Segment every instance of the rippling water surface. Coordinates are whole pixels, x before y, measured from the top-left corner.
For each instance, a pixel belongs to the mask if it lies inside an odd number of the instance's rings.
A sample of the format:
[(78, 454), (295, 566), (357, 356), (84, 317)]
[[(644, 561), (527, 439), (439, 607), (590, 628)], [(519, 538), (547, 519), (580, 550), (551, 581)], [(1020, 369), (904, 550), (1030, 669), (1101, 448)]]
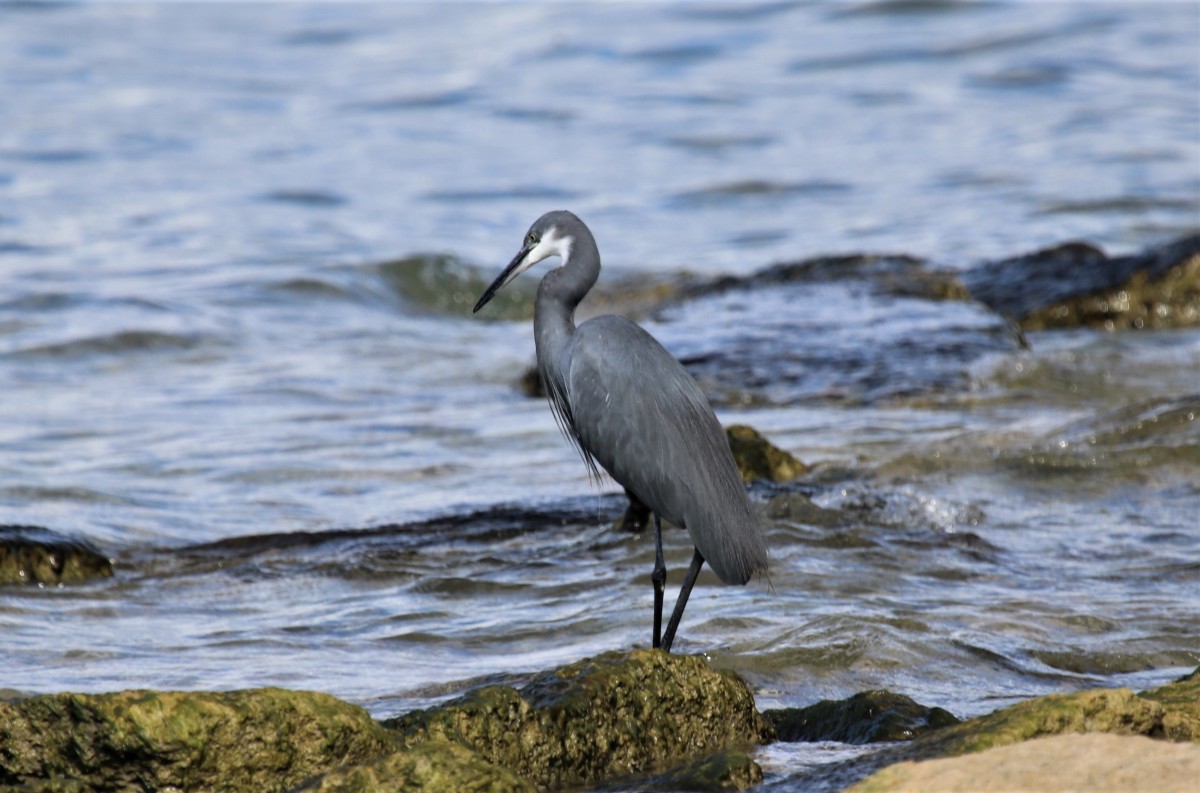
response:
[[(247, 687), (275, 683), (326, 690), (388, 715), (460, 690), (472, 679), (501, 679), (649, 638), (651, 542), (609, 530), (622, 505), (611, 483), (597, 490), (560, 436), (543, 401), (522, 396), (515, 382), (533, 359), (529, 309), (535, 277), (475, 318), (468, 308), (542, 210), (568, 206), (592, 225), (605, 259), (602, 285), (692, 367), (726, 423), (747, 422), (817, 468), (797, 489), (840, 517), (823, 523), (789, 512), (787, 488), (754, 486), (775, 549), (770, 581), (730, 590), (706, 573), (691, 602), (678, 645), (745, 673), (764, 705), (794, 705), (883, 686), (967, 715), (1036, 693), (1105, 684), (1152, 685), (1199, 661), (1200, 333), (1016, 333), (980, 305), (892, 295), (855, 276), (719, 291), (648, 311), (630, 295), (682, 280), (746, 275), (778, 261), (856, 250), (912, 254), (951, 270), (1078, 237), (1126, 253), (1200, 228), (1200, 12), (1190, 3), (893, 3), (834, 5), (568, 4), (0, 5), (0, 523), (38, 525), (92, 542), (115, 558), (116, 577), (76, 587), (0, 589), (1, 685), (26, 691)], [(676, 582), (691, 552), (684, 535), (670, 533), (668, 560)]]

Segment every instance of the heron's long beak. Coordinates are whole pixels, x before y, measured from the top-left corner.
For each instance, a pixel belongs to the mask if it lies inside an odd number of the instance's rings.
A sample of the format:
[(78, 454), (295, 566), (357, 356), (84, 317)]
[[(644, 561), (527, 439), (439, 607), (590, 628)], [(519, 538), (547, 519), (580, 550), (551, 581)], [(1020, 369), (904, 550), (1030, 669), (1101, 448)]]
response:
[(477, 312), (485, 305), (502, 289), (523, 272), (537, 262), (528, 259), (534, 245), (525, 245), (514, 258), (485, 291), (473, 308), (473, 313)]

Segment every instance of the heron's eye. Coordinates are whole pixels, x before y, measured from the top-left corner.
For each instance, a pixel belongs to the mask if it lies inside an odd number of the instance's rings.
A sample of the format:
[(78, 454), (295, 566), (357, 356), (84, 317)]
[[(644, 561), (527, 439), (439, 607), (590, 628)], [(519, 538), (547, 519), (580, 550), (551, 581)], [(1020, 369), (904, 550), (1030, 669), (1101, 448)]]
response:
[(535, 245), (538, 241), (538, 236), (535, 232), (530, 232), (527, 236), (527, 244), (531, 245)]

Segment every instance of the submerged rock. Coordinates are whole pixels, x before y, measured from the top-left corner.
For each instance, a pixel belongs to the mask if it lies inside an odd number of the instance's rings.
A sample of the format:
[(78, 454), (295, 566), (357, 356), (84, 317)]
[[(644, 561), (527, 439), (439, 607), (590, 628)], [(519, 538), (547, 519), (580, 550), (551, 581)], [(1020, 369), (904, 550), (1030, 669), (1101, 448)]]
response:
[(921, 706), (909, 697), (885, 691), (867, 691), (836, 701), (825, 700), (804, 708), (790, 708), (764, 711), (763, 715), (774, 727), (780, 741), (834, 741), (855, 744), (882, 742), (907, 741), (927, 732), (960, 723), (957, 718), (942, 708)]
[(732, 425), (726, 428), (726, 435), (737, 466), (744, 481), (749, 482), (760, 479), (776, 482), (792, 480), (809, 472), (809, 467), (789, 453), (773, 445), (760, 433), (751, 427), (744, 425)]
[(37, 584), (50, 585), (74, 583), (96, 578), (112, 577), (113, 573), (112, 561), (86, 542), (69, 538), (45, 528), (33, 526), (0, 525), (0, 584)]
[(1123, 793), (1127, 791), (1151, 789), (1165, 793), (1194, 793), (1200, 779), (1200, 746), (1165, 743), (1142, 737), (1091, 734), (1047, 737), (962, 757), (938, 759), (918, 763), (906, 762), (888, 767), (851, 788), (847, 793), (889, 793), (903, 791), (924, 791), (928, 793), (956, 793), (963, 790), (1032, 793), (1056, 793), (1067, 790), (1085, 790), (1091, 793)]
[(506, 686), (486, 686), (437, 708), (408, 714), (384, 723), (400, 731), (407, 748), (432, 740), (458, 741), (543, 789), (585, 784), (608, 778), (648, 773), (674, 762), (769, 740), (772, 730), (754, 708), (753, 698), (746, 684), (734, 673), (712, 670), (702, 657), (668, 655), (657, 650), (637, 650), (626, 653), (609, 653), (539, 675), (519, 690)]
[(1195, 235), (1131, 256), (1110, 257), (1096, 247), (1078, 242), (1063, 244), (1022, 256), (982, 265), (962, 275), (972, 296), (1004, 316), (1014, 319), (1026, 330), (1084, 326), (1111, 330), (1135, 328), (1172, 328), (1200, 326), (1200, 235)]
[(536, 788), (510, 771), (487, 761), (475, 752), (458, 743), (446, 741), (429, 741), (363, 765), (342, 767), (308, 781), (294, 789), (297, 793), (311, 791), (318, 793), (390, 793), (401, 790), (442, 791), (449, 793), (534, 793)]
[(395, 748), (395, 738), (361, 709), (326, 694), (269, 689), (202, 693), (133, 691), (111, 694), (63, 694), (39, 696), (11, 703), (0, 703), (0, 784), (36, 783), (40, 785), (80, 783), (93, 790), (159, 790), (174, 788), (192, 791), (223, 790), (285, 791), (314, 774), (342, 765), (373, 759)]

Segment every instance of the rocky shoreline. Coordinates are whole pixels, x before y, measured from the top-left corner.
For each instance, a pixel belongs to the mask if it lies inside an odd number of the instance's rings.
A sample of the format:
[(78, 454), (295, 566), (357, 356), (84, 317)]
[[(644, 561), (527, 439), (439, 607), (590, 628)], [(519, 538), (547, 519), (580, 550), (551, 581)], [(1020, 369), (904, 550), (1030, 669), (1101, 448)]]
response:
[[(1039, 697), (966, 721), (893, 692), (871, 691), (806, 707), (758, 711), (749, 686), (733, 672), (716, 670), (703, 657), (634, 650), (602, 655), (532, 676), (522, 685), (480, 687), (442, 705), (377, 721), (361, 708), (326, 694), (269, 688), (223, 692), (126, 691), (106, 694), (0, 695), (0, 792), (117, 790), (519, 791), (573, 789), (743, 790), (764, 783), (754, 748), (774, 742), (881, 744), (879, 750), (765, 783), (782, 789), (879, 791), (961, 789), (962, 779), (985, 780), (996, 789), (1061, 790), (1083, 778), (1079, 758), (1091, 758), (1091, 790), (1125, 779), (1152, 779), (1159, 790), (1191, 790), (1200, 770), (1200, 671), (1148, 692), (1102, 689)], [(1132, 256), (1110, 258), (1091, 246), (1073, 243), (951, 275), (908, 257), (837, 257), (776, 266), (749, 277), (701, 284), (686, 280), (672, 290), (656, 284), (652, 301), (636, 294), (612, 298), (615, 303), (660, 306), (706, 294), (798, 280), (853, 277), (885, 292), (933, 300), (980, 301), (1008, 328), (1003, 344), (1016, 345), (1022, 331), (1077, 326), (1106, 330), (1194, 327), (1200, 323), (1200, 235)], [(343, 542), (408, 548), (441, 531), (475, 532), (560, 519), (555, 514), (500, 508), (397, 527), (250, 536), (182, 548), (144, 552), (170, 568), (206, 568), (232, 552), (240, 561), (285, 545), (321, 554)], [(0, 586), (67, 586), (121, 575), (121, 566), (87, 542), (37, 526), (0, 526)], [(870, 502), (831, 509), (815, 505), (800, 487), (769, 484), (766, 516), (845, 533), (863, 521), (859, 512), (883, 509)], [(745, 480), (786, 484), (810, 469), (747, 427), (730, 427), (729, 437)], [(976, 555), (995, 553), (985, 541), (967, 531), (942, 539)], [(645, 524), (632, 507), (623, 520), (626, 527)], [(1033, 781), (1012, 769), (1042, 768)]]
[[(837, 702), (759, 713), (748, 685), (735, 673), (713, 669), (703, 657), (635, 650), (609, 653), (536, 675), (521, 687), (484, 686), (439, 706), (376, 722), (361, 708), (325, 694), (272, 688), (225, 692), (128, 691), (110, 694), (53, 694), (0, 702), (0, 791), (179, 790), (339, 791), (345, 793), (404, 790), (447, 791), (538, 791), (568, 789), (745, 790), (764, 781), (752, 749), (781, 740), (885, 742), (879, 751), (787, 780), (806, 789), (852, 789), (859, 792), (946, 788), (937, 780), (961, 778), (963, 764), (941, 759), (977, 756), (965, 768), (982, 768), (979, 758), (1048, 766), (1077, 760), (1081, 742), (1047, 741), (1050, 736), (1105, 734), (1143, 745), (1122, 761), (1121, 773), (1155, 779), (1156, 790), (1186, 790), (1200, 761), (1200, 669), (1171, 684), (1137, 694), (1127, 689), (1101, 689), (1035, 698), (965, 722), (888, 692), (868, 692)], [(1061, 790), (1061, 778), (1050, 775), (1032, 789)], [(1117, 751), (1111, 742), (1097, 742), (1103, 757)], [(1020, 754), (1002, 751), (1016, 744), (1027, 744)]]

